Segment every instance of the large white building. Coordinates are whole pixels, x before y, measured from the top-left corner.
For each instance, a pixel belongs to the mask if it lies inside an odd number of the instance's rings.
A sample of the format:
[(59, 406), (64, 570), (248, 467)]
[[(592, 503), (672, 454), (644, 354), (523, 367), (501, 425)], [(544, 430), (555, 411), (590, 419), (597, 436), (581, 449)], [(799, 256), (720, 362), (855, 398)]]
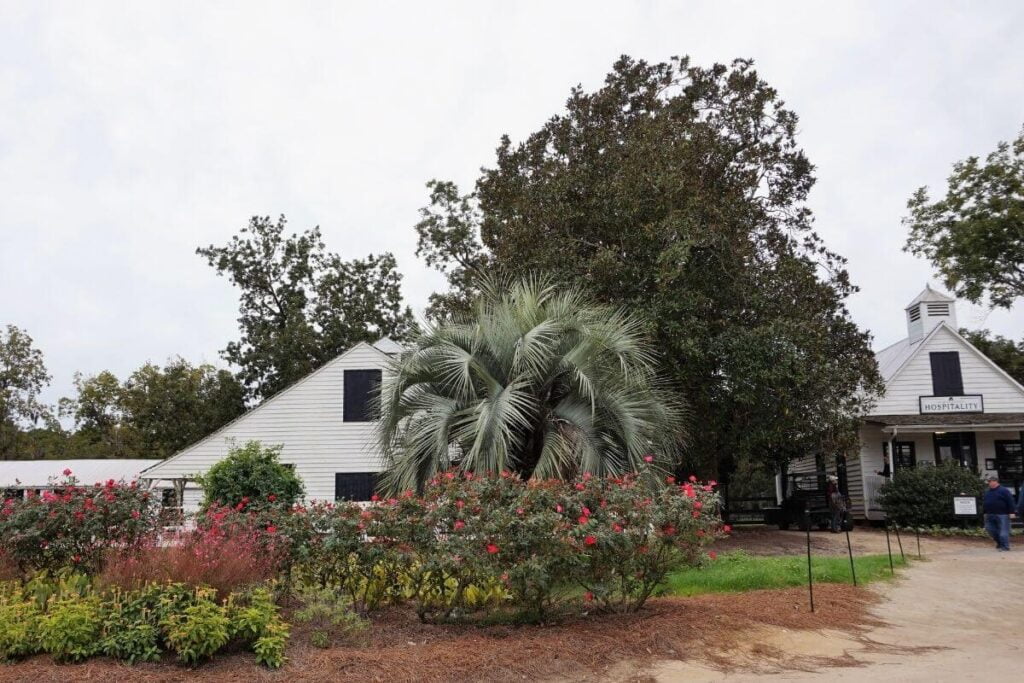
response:
[(144, 471), (140, 477), (155, 486), (174, 488), (179, 492), (186, 512), (196, 510), (202, 498), (202, 491), (194, 481), (194, 476), (203, 474), (215, 463), (224, 458), (233, 446), (256, 440), (267, 446), (282, 446), (281, 462), (292, 467), (305, 484), (306, 500), (368, 500), (376, 484), (377, 474), (384, 465), (375, 444), (371, 396), (380, 383), (391, 356), (401, 351), (401, 347), (391, 340), (383, 339), (373, 344), (359, 343), (315, 371), (198, 442)]
[(888, 454), (890, 462), (889, 476), (898, 477), (901, 470), (952, 461), (982, 476), (997, 474), (1006, 485), (1019, 489), (1023, 478), (1022, 447), (1024, 440), (1024, 388), (958, 333), (955, 299), (927, 287), (906, 306), (907, 337), (875, 354), (885, 386), (884, 394), (864, 418), (859, 431), (859, 449), (851, 454), (805, 460), (791, 465), (791, 471), (825, 470), (838, 475), (842, 486), (849, 492), (854, 518), (884, 519), (876, 498), (879, 489), (885, 481), (883, 459)]

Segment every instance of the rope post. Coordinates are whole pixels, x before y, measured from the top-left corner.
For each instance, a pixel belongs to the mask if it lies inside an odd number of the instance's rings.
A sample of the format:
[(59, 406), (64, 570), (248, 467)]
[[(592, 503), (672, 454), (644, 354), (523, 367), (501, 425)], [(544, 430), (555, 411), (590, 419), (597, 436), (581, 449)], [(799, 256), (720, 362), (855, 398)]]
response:
[(901, 540), (899, 527), (898, 523), (894, 523), (894, 527), (896, 534), (902, 562), (905, 564), (906, 560)]
[(894, 569), (892, 553), (889, 530), (889, 520), (887, 517), (885, 524), (885, 531), (887, 544), (887, 548), (890, 567), (891, 573), (894, 577)]
[(810, 521), (809, 510), (805, 507), (804, 514), (804, 524), (806, 531), (807, 555), (808, 583), (811, 613), (815, 612), (813, 589), (812, 567), (811, 560), (811, 548)]
[(920, 527), (915, 527), (916, 536), (917, 540), (917, 551), (919, 560), (922, 559), (920, 539)]
[(850, 533), (847, 527), (846, 534), (846, 539), (847, 541), (849, 558), (853, 585), (857, 587), (857, 580), (855, 571), (855, 567), (854, 558), (852, 552), (852, 547), (850, 537)]

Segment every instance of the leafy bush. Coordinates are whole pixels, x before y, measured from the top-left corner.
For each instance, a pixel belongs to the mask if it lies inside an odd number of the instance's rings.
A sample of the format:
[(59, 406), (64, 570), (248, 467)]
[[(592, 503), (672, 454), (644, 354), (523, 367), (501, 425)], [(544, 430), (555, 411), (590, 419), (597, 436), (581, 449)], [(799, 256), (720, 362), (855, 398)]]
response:
[(36, 601), (22, 589), (21, 585), (15, 582), (5, 582), (0, 589), (0, 660), (8, 660), (30, 655), (39, 651), (39, 624), (42, 613)]
[(6, 499), (0, 509), (0, 554), (6, 562), (16, 564), (22, 572), (71, 567), (81, 571), (96, 571), (107, 549), (133, 547), (152, 535), (158, 524), (158, 507), (147, 492), (138, 488), (134, 482), (128, 485), (110, 480), (89, 486), (80, 485), (69, 469), (62, 480), (54, 483), (55, 488), (24, 499)]
[(368, 621), (352, 610), (347, 600), (340, 596), (332, 589), (313, 586), (304, 586), (297, 597), (303, 606), (293, 613), (294, 620), (299, 623), (310, 624), (314, 629), (311, 638), (312, 644), (317, 647), (329, 647), (333, 642), (350, 639), (364, 632), (369, 626)]
[(250, 441), (243, 446), (232, 448), (227, 457), (214, 464), (205, 475), (196, 478), (204, 489), (204, 508), (213, 505), (232, 507), (244, 507), (251, 501), (265, 501), (281, 507), (290, 507), (303, 496), (304, 488), (300, 478), (289, 468), (279, 462), (281, 446), (265, 447), (256, 441)]
[(174, 651), (184, 663), (195, 665), (231, 643), (247, 647), (254, 652), (259, 663), (275, 668), (282, 665), (289, 632), (267, 587), (230, 594), (226, 600), (218, 601), (215, 589), (177, 584), (149, 584), (136, 590), (125, 591), (118, 588), (95, 588), (93, 582), (84, 574), (67, 574), (56, 578), (41, 572), (23, 585), (17, 582), (0, 583), (0, 659), (10, 659), (42, 652), (51, 652), (58, 661), (79, 661), (101, 653), (127, 662), (157, 661), (164, 650)]
[(422, 497), (409, 492), (364, 508), (354, 504), (328, 505), (299, 508), (292, 515), (307, 525), (294, 576), (301, 581), (339, 592), (355, 612), (366, 613), (385, 603), (412, 601), (422, 621), (464, 618), (472, 614), (509, 608), (518, 620), (541, 620), (553, 605), (574, 593), (573, 585), (582, 586), (587, 600), (606, 610), (638, 610), (671, 569), (703, 561), (703, 547), (722, 530), (712, 484), (655, 482), (655, 472), (612, 478), (585, 477), (575, 482), (521, 480), (510, 473), (480, 478), (471, 473), (447, 472), (429, 481)]
[(956, 517), (953, 512), (953, 497), (961, 495), (978, 496), (983, 493), (983, 484), (977, 475), (953, 462), (948, 462), (932, 467), (905, 468), (898, 471), (893, 480), (884, 484), (879, 493), (880, 504), (890, 518), (904, 526), (953, 526), (963, 522), (962, 518)]
[(194, 665), (211, 656), (229, 642), (230, 636), (230, 622), (223, 607), (208, 599), (203, 599), (187, 607), (183, 612), (170, 615), (162, 624), (168, 645), (175, 651), (182, 662), (190, 665)]
[(41, 618), (39, 626), (39, 640), (43, 650), (53, 655), (56, 661), (61, 662), (69, 661), (74, 662), (83, 660), (98, 653), (103, 624), (103, 617), (99, 600), (94, 596), (87, 597), (67, 597), (56, 601), (49, 605), (46, 614)]

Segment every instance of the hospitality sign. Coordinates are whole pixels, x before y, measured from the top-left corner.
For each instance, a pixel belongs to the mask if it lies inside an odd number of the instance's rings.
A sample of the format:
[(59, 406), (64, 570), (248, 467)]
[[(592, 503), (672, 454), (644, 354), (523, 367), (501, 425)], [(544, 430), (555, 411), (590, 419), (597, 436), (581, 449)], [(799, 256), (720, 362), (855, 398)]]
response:
[(925, 396), (919, 397), (920, 413), (925, 414), (958, 413), (978, 413), (983, 412), (983, 395), (963, 395), (961, 396)]

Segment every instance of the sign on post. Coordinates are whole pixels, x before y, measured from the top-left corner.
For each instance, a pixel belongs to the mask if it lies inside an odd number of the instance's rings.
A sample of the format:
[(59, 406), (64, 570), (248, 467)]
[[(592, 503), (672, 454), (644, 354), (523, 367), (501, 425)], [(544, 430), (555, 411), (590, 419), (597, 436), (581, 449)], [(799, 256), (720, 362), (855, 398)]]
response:
[(968, 496), (954, 496), (953, 500), (954, 512), (955, 516), (965, 516), (976, 517), (978, 513), (977, 510), (977, 498)]

